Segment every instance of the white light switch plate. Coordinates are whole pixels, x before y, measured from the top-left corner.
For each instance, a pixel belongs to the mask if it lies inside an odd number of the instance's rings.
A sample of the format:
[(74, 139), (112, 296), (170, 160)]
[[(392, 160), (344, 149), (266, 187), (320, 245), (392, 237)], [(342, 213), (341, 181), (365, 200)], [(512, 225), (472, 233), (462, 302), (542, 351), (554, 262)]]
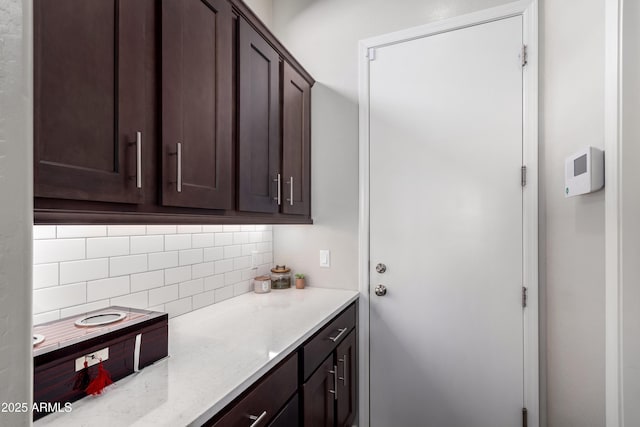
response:
[(329, 268), (331, 264), (330, 259), (330, 250), (320, 250), (320, 267), (325, 268)]

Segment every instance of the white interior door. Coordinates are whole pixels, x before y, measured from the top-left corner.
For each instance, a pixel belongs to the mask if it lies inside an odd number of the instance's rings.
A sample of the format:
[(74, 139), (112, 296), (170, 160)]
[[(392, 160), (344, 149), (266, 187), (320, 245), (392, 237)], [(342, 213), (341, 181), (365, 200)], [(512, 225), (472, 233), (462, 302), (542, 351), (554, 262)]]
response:
[[(523, 75), (520, 57), (523, 28), (522, 16), (517, 16), (378, 48), (370, 65), (370, 409), (371, 426), (482, 427), (513, 427), (521, 424), (523, 403), (523, 311), (521, 300), (523, 277), (523, 192), (520, 179), (523, 151)], [(379, 283), (387, 287), (386, 296), (376, 296), (374, 289)], [(385, 273), (376, 272), (378, 262), (387, 265)]]

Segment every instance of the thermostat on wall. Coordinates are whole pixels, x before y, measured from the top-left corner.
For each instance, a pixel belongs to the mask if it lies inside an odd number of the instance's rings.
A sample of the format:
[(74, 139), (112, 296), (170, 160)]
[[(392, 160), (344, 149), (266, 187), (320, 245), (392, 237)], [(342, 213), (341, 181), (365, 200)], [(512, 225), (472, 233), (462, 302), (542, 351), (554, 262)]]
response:
[(602, 150), (592, 147), (587, 147), (567, 158), (565, 161), (565, 197), (569, 197), (594, 192), (600, 190), (604, 185), (604, 154)]

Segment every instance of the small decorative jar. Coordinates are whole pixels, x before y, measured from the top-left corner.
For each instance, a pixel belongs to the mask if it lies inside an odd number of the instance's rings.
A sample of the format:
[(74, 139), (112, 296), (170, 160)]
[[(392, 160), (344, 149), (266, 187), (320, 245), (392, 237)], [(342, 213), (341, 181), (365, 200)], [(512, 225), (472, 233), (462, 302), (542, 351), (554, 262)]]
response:
[(286, 289), (291, 287), (291, 269), (286, 267), (285, 265), (280, 266), (276, 264), (276, 268), (271, 269), (272, 275), (271, 273), (272, 289)]
[(254, 292), (257, 293), (267, 293), (271, 291), (271, 278), (267, 275), (262, 275), (264, 276), (259, 276), (254, 278), (253, 280), (254, 288)]

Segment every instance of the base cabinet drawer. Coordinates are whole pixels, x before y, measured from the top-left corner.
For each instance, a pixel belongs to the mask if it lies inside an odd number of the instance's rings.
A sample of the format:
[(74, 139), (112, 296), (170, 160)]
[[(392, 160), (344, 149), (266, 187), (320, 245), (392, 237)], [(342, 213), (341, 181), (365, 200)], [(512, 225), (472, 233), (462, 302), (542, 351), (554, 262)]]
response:
[(204, 425), (219, 427), (232, 427), (267, 426), (279, 413), (282, 408), (297, 390), (297, 377), (298, 369), (297, 356), (295, 353), (268, 373), (252, 388), (220, 416), (217, 416)]

